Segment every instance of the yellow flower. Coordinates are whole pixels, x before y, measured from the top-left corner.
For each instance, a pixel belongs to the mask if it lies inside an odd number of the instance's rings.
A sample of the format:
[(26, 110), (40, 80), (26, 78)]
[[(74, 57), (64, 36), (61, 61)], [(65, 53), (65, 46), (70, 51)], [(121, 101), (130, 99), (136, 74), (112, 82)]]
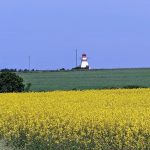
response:
[(20, 141), (24, 141), (23, 145), (33, 144), (40, 141), (43, 145), (47, 145), (48, 147), (62, 145), (66, 148), (71, 144), (78, 149), (116, 149), (145, 149), (150, 146), (149, 140), (150, 138), (150, 89), (123, 90), (119, 89), (120, 90), (98, 90), (76, 91), (60, 91), (41, 93), (4, 94), (0, 94), (0, 137), (4, 138), (9, 141)]

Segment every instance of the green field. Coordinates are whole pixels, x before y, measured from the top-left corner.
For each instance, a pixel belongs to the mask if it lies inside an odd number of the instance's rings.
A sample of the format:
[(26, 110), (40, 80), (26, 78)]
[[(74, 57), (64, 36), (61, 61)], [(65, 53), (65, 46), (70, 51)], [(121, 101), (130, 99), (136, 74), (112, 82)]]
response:
[(36, 91), (60, 90), (85, 89), (92, 89), (113, 88), (122, 88), (126, 86), (130, 86), (134, 85), (142, 87), (150, 87), (150, 69), (146, 68), (144, 69), (117, 69), (99, 70), (79, 71), (64, 71), (44, 72), (41, 71), (37, 72), (30, 72), (22, 73), (24, 72), (17, 73), (24, 79), (25, 83), (29, 83), (28, 82), (32, 83), (31, 90)]

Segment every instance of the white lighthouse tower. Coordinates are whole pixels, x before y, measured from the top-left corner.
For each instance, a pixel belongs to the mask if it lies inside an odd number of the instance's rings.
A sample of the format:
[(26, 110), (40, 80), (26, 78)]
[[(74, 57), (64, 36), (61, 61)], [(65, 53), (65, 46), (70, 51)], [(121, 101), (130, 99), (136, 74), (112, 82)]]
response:
[(86, 54), (82, 54), (81, 63), (81, 68), (84, 69), (89, 69), (88, 59)]

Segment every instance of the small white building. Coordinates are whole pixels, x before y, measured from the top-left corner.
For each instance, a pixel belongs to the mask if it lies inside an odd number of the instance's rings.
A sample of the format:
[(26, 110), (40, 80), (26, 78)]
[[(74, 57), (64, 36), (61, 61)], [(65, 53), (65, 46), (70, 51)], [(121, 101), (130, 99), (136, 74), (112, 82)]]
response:
[(84, 69), (89, 69), (89, 67), (88, 58), (86, 54), (82, 54), (81, 63), (81, 68)]

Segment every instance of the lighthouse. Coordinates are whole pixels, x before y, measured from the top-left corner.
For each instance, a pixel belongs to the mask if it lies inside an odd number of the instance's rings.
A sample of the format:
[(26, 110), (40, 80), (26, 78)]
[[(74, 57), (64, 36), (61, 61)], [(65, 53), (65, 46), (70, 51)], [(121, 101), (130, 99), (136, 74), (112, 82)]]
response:
[(89, 69), (88, 58), (86, 54), (82, 54), (81, 63), (81, 69)]

